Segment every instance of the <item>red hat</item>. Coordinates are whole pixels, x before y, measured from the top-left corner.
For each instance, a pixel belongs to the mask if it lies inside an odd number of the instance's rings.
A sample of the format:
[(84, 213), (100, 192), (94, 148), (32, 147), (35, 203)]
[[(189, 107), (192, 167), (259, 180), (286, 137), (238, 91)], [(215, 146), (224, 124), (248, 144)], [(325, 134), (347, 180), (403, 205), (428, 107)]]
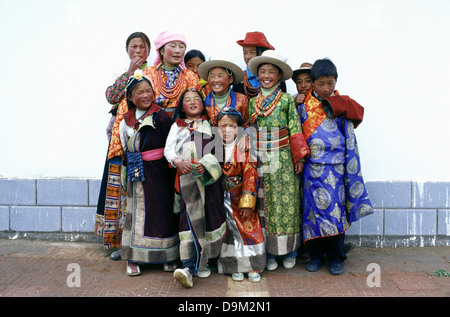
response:
[(243, 47), (248, 46), (252, 46), (263, 47), (267, 48), (271, 50), (275, 50), (275, 49), (267, 40), (263, 32), (247, 32), (244, 40), (241, 40), (237, 41), (237, 44)]

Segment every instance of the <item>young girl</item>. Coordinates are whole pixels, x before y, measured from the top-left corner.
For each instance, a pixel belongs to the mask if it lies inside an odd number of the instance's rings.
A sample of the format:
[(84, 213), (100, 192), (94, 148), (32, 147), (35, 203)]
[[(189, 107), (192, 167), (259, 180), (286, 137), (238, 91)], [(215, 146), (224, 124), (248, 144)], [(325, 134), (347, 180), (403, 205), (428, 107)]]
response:
[(186, 42), (184, 35), (165, 31), (159, 34), (155, 41), (156, 49), (158, 53), (153, 66), (147, 68), (143, 71), (147, 76), (151, 78), (154, 86), (155, 98), (155, 102), (159, 105), (172, 117), (173, 113), (176, 109), (181, 93), (189, 87), (193, 87), (198, 90), (200, 90), (199, 78), (191, 71), (186, 69), (183, 58), (186, 50)]
[(212, 90), (205, 98), (205, 104), (208, 116), (212, 125), (216, 125), (217, 117), (218, 114), (222, 109), (227, 108), (235, 109), (240, 112), (243, 118), (243, 127), (249, 127), (248, 108), (248, 100), (244, 94), (236, 93), (230, 88), (234, 85), (242, 81), (243, 77), (243, 71), (236, 65), (229, 61), (221, 59), (213, 59), (203, 63), (199, 67), (199, 73), (202, 78), (206, 78)]
[(190, 88), (181, 95), (177, 110), (174, 115), (175, 121), (172, 126), (166, 144), (164, 154), (167, 159), (177, 170), (177, 182), (175, 187), (180, 196), (180, 221), (179, 225), (180, 247), (180, 257), (183, 264), (183, 269), (177, 269), (174, 273), (174, 278), (184, 286), (193, 287), (192, 276), (196, 276), (204, 278), (210, 276), (210, 270), (207, 264), (209, 259), (217, 258), (220, 253), (223, 237), (226, 231), (222, 181), (218, 181), (221, 176), (222, 167), (214, 154), (220, 158), (224, 154), (216, 153), (215, 148), (210, 146), (214, 140), (210, 124), (207, 119), (206, 113), (201, 93), (194, 88)]
[(281, 80), (286, 80), (292, 76), (292, 70), (284, 61), (282, 57), (272, 50), (267, 50), (261, 56), (253, 58), (249, 63), (249, 67), (253, 74), (257, 74), (261, 85), (261, 92), (249, 102), (249, 112), (252, 124), (256, 127), (256, 148), (260, 160), (258, 164), (259, 170), (260, 185), (262, 192), (259, 196), (264, 198), (259, 207), (265, 215), (266, 222), (265, 226), (267, 258), (267, 270), (273, 270), (278, 266), (275, 256), (283, 256), (283, 264), (285, 268), (292, 268), (295, 264), (296, 251), (301, 242), (300, 231), (300, 205), (299, 178), (296, 174), (301, 173), (303, 166), (302, 159), (309, 154), (309, 150), (302, 133), (301, 125), (292, 96), (280, 90), (279, 85)]
[(248, 273), (249, 280), (253, 282), (260, 282), (260, 275), (266, 264), (266, 258), (264, 238), (258, 214), (255, 210), (258, 181), (256, 166), (249, 158), (249, 152), (242, 152), (238, 150), (237, 143), (238, 128), (242, 126), (243, 120), (240, 113), (236, 109), (226, 108), (219, 113), (217, 120), (217, 125), (225, 147), (225, 152), (223, 174), (225, 209), (227, 217), (227, 233), (218, 262), (218, 272), (224, 274), (232, 274), (232, 279), (241, 282), (244, 278), (244, 273)]
[[(126, 41), (126, 51), (130, 59), (130, 63), (127, 72), (118, 77), (113, 85), (107, 88), (106, 93), (106, 98), (109, 103), (113, 105), (111, 111), (112, 116), (109, 124), (107, 128), (107, 132), (109, 143), (107, 154), (97, 207), (95, 230), (96, 235), (102, 238), (105, 249), (113, 250), (120, 248), (122, 230), (118, 224), (121, 213), (125, 211), (125, 194), (121, 191), (120, 172), (123, 155), (123, 150), (119, 135), (119, 125), (123, 118), (124, 113), (128, 111), (125, 95), (126, 86), (130, 77), (132, 77), (136, 69), (142, 69), (147, 67), (147, 59), (150, 53), (150, 41), (144, 33), (140, 32), (135, 32), (128, 37)], [(111, 254), (111, 258), (116, 260), (120, 258), (120, 249)]]
[[(137, 70), (128, 85), (126, 95), (129, 110), (124, 116), (119, 128), (122, 145), (126, 153), (127, 159), (124, 163), (127, 173), (123, 184), (127, 191), (127, 209), (122, 240), (121, 255), (122, 259), (127, 261), (127, 275), (140, 275), (140, 269), (137, 263), (164, 263), (164, 271), (173, 271), (177, 268), (174, 262), (179, 258), (178, 217), (173, 211), (174, 193), (174, 179), (175, 175), (164, 156), (164, 147), (171, 125), (171, 119), (160, 107), (154, 103), (154, 94), (150, 79), (143, 75), (142, 71)], [(133, 164), (137, 152), (139, 157), (137, 165)]]

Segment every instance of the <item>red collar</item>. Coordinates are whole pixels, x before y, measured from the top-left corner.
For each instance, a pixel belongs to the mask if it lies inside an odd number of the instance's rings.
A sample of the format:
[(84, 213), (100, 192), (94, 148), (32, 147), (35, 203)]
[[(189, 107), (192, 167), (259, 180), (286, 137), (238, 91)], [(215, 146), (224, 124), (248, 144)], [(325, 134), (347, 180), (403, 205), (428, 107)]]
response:
[[(132, 127), (136, 130), (139, 126), (140, 122), (136, 119), (136, 108), (132, 108), (128, 112), (124, 114), (123, 119), (125, 122), (127, 126)], [(146, 113), (142, 116), (140, 117), (141, 121), (150, 115), (157, 112), (162, 109), (160, 106), (155, 103), (153, 103), (149, 108)]]
[[(187, 119), (182, 118), (179, 118), (175, 120), (175, 121), (179, 127), (189, 127), (193, 124), (190, 125), (186, 120)], [(208, 120), (207, 116), (206, 115), (202, 115), (201, 118), (197, 119), (196, 118), (193, 122), (197, 120)]]

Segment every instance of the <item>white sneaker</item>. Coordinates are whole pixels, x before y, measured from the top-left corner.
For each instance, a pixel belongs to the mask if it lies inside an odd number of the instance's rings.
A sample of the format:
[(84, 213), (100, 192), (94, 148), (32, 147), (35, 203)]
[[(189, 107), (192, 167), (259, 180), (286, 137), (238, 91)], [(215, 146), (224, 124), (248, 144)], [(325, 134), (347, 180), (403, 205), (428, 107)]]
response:
[(294, 257), (285, 257), (283, 260), (283, 264), (284, 268), (289, 269), (293, 268), (295, 266), (296, 262), (296, 258)]
[(188, 288), (192, 288), (193, 287), (193, 283), (192, 276), (190, 273), (188, 268), (183, 268), (185, 269), (176, 269), (174, 272), (174, 279), (184, 287)]
[(275, 258), (271, 258), (273, 259), (269, 259), (266, 264), (266, 268), (268, 271), (272, 271), (276, 269), (278, 266), (278, 264)]
[(244, 274), (242, 273), (233, 273), (232, 276), (232, 280), (235, 281), (243, 281), (244, 279)]
[(211, 272), (211, 271), (207, 265), (205, 265), (205, 266), (199, 269), (198, 268), (197, 275), (198, 277), (202, 278), (206, 278), (210, 276)]
[(248, 277), (249, 281), (254, 282), (252, 283), (260, 282), (260, 274), (257, 272), (250, 272), (249, 274), (248, 272)]

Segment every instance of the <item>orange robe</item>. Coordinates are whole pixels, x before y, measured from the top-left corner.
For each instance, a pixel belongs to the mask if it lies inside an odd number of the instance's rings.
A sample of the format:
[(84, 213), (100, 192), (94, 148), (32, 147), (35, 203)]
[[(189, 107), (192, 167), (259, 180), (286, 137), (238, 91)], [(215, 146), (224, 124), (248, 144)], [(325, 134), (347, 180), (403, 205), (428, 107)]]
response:
[[(243, 122), (242, 126), (245, 128), (249, 127), (248, 101), (247, 97), (240, 93), (235, 93), (236, 98), (236, 102), (235, 109), (242, 115)], [(205, 98), (206, 109), (208, 117), (211, 123), (211, 125), (216, 126), (217, 117), (221, 109), (213, 102), (208, 103)], [(230, 95), (225, 106), (223, 107), (227, 107), (231, 101), (231, 95)], [(213, 100), (211, 92), (206, 98), (210, 98)]]
[[(225, 202), (227, 217), (227, 235), (222, 246), (222, 250), (219, 260), (219, 273), (231, 274), (239, 272), (244, 273), (254, 271), (262, 271), (266, 263), (265, 243), (259, 216), (255, 209), (257, 190), (258, 192), (258, 177), (256, 167), (250, 160), (249, 156), (249, 152), (242, 153), (234, 146), (231, 162), (224, 164), (223, 173), (223, 179), (225, 194)], [(253, 210), (249, 218), (243, 219), (240, 212), (241, 208), (247, 208)]]

